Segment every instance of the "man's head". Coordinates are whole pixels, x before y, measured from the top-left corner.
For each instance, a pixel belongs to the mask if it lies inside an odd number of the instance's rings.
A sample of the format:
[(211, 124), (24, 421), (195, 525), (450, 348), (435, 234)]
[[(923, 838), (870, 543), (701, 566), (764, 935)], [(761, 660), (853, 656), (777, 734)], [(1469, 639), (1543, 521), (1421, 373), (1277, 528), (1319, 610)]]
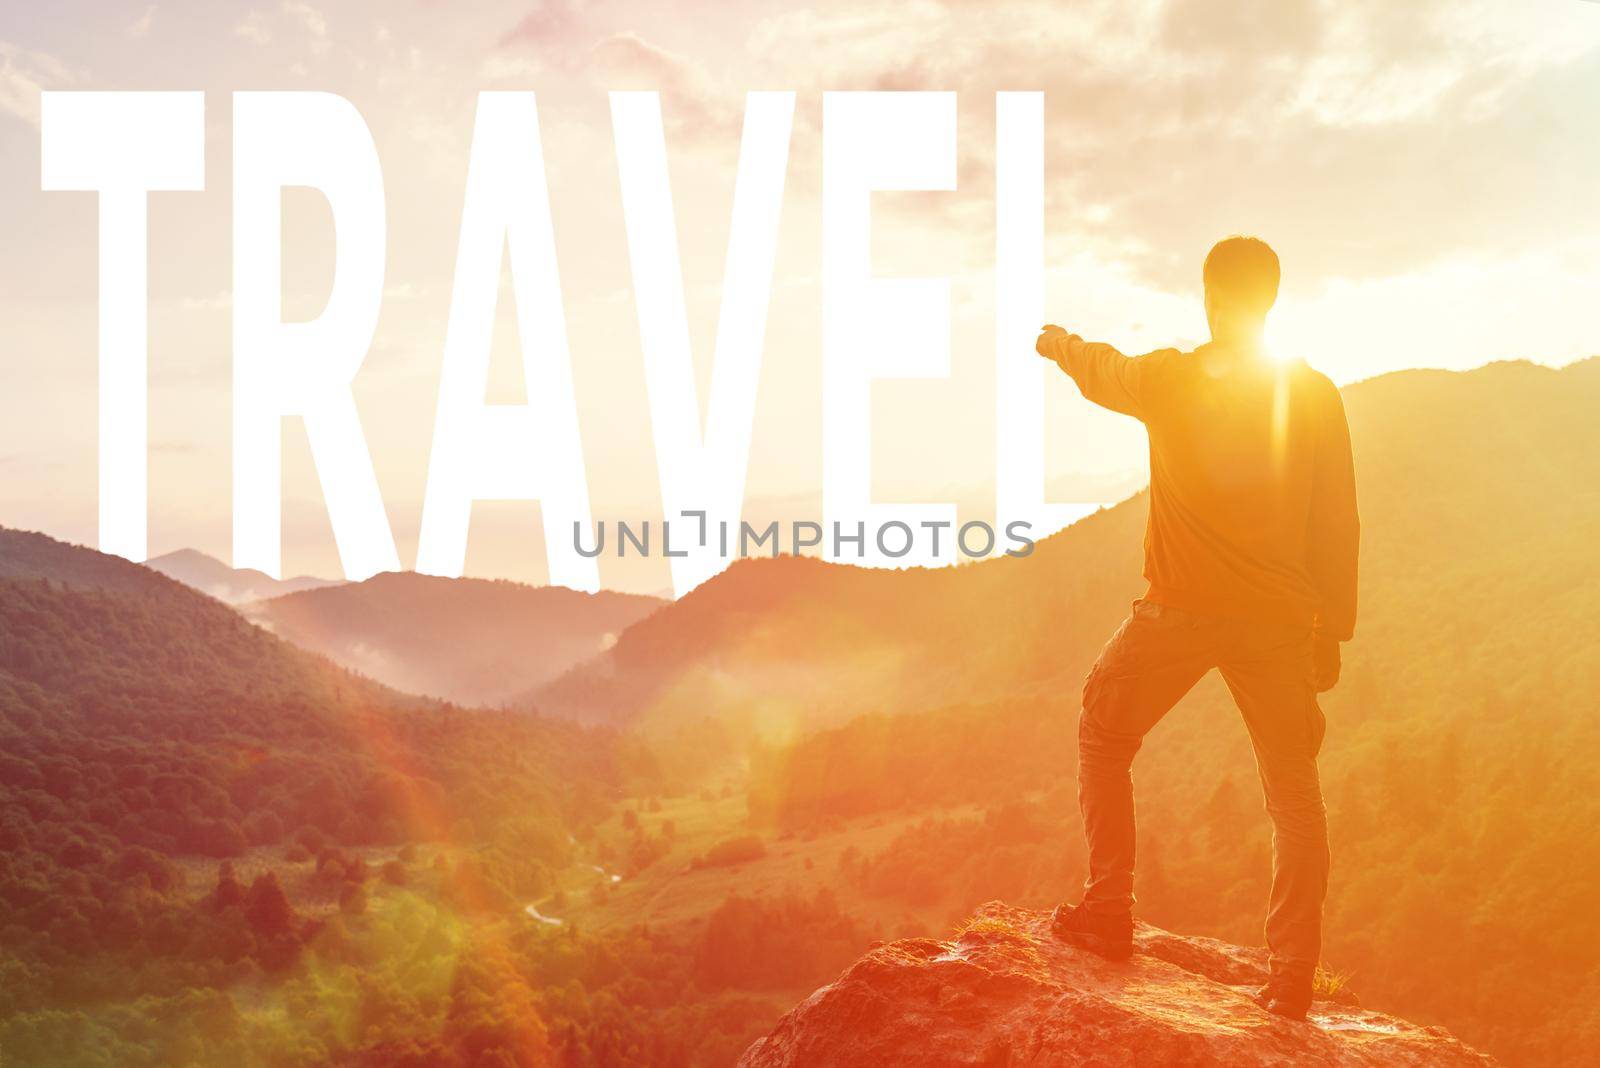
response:
[(1207, 255), (1203, 270), (1206, 312), (1213, 338), (1221, 342), (1258, 343), (1268, 312), (1276, 300), (1280, 281), (1280, 267), (1277, 255), (1266, 243), (1255, 237), (1232, 236), (1216, 244)]

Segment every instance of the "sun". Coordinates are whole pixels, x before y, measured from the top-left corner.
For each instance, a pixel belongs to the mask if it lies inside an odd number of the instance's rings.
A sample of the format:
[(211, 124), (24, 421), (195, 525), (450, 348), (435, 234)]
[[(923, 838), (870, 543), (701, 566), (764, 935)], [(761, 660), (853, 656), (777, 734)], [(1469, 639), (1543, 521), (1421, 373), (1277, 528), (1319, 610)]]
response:
[(1293, 359), (1295, 354), (1291, 345), (1285, 343), (1285, 339), (1293, 337), (1296, 332), (1292, 323), (1286, 325), (1282, 313), (1276, 311), (1268, 317), (1262, 338), (1262, 351), (1272, 363), (1286, 363)]

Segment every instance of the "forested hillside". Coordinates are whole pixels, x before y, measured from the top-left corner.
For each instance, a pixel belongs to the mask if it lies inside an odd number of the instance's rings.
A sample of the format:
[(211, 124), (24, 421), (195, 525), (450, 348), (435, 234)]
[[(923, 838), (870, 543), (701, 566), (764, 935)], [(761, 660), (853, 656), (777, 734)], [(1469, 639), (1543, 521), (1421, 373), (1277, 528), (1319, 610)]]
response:
[(608, 649), (625, 629), (665, 603), (655, 598), (607, 591), (591, 594), (561, 587), (534, 587), (512, 582), (464, 578), (452, 579), (409, 572), (380, 574), (365, 581), (286, 595), (246, 605), (246, 616), (292, 642), (409, 693), (427, 694), (467, 704), (497, 705)]
[(787, 907), (789, 930), (843, 931), (794, 959), (809, 979), (849, 958), (864, 941), (830, 902), (736, 901), (693, 933), (634, 930), (599, 936), (545, 927), (524, 915), (525, 902), (548, 899), (625, 786), (650, 783), (650, 765), (614, 736), (543, 718), (459, 708), (403, 696), (287, 645), (210, 598), (127, 562), (30, 534), (0, 530), (0, 1050), (7, 1067), (285, 1065), (678, 1064), (723, 1062), (781, 1011), (783, 999), (741, 991), (724, 973), (752, 920)]

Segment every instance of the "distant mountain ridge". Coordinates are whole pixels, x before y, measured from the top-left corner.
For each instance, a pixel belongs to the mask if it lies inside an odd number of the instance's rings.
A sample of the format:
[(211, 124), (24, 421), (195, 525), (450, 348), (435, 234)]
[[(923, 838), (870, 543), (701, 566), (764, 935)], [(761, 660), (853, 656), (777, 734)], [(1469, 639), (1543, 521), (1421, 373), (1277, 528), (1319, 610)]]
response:
[[(0, 795), (38, 779), (38, 768), (63, 758), (97, 770), (72, 781), (73, 792), (103, 801), (102, 834), (115, 830), (161, 852), (237, 856), (247, 845), (275, 842), (298, 820), (355, 841), (394, 837), (393, 822), (414, 815), (418, 798), (438, 799), (440, 784), (497, 781), (496, 796), (523, 796), (527, 813), (535, 797), (546, 812), (570, 806), (574, 786), (599, 791), (610, 776), (608, 745), (569, 723), (447, 706), (361, 676), (255, 626), (226, 605), (142, 565), (36, 534), (0, 528)], [(193, 781), (182, 795), (206, 801), (178, 819), (141, 821), (117, 812), (127, 803), (126, 790), (114, 787), (116, 768), (160, 766)]]
[[(160, 628), (140, 636), (140, 647), (109, 643), (80, 646), (73, 687), (91, 687), (96, 668), (117, 661), (140, 661), (138, 672), (152, 676), (138, 687), (142, 698), (160, 691), (189, 701), (194, 693), (223, 694), (253, 703), (284, 699), (301, 705), (371, 703), (411, 708), (423, 704), (418, 698), (357, 675), (249, 624), (232, 608), (182, 582), (149, 567), (39, 534), (0, 527), (0, 605), (9, 609), (23, 593), (54, 605), (117, 605), (123, 612), (166, 621)], [(160, 672), (156, 666), (167, 656), (193, 669), (205, 665), (207, 676), (195, 677), (192, 671)], [(28, 628), (19, 623), (7, 637), (18, 641), (28, 636)], [(92, 635), (71, 633), (63, 636), (81, 642)], [(127, 681), (119, 671), (106, 675), (120, 684)]]
[(498, 705), (609, 649), (623, 631), (667, 603), (657, 598), (607, 591), (591, 594), (562, 587), (535, 587), (503, 580), (453, 579), (408, 572), (383, 573), (365, 581), (299, 592), (242, 606), (245, 616), (292, 642), (403, 691), (471, 705)]
[(279, 580), (257, 570), (232, 568), (213, 557), (194, 549), (182, 549), (147, 560), (146, 566), (226, 603), (236, 605), (302, 591), (342, 585), (343, 581), (304, 576)]
[[(958, 701), (1073, 692), (1103, 641), (1145, 586), (1140, 576), (1146, 497), (1143, 492), (1041, 541), (1029, 559), (995, 558), (955, 568), (871, 570), (797, 557), (744, 560), (631, 629), (609, 651), (522, 698), (531, 706), (592, 721), (673, 720), (725, 709), (758, 708), (780, 734), (797, 724), (837, 723), (859, 713)], [(1354, 648), (1394, 617), (1418, 577), (1501, 564), (1500, 559), (1472, 559), (1470, 551), (1514, 545), (1535, 556), (1535, 571), (1562, 555), (1574, 575), (1586, 574), (1569, 532), (1600, 520), (1600, 455), (1592, 412), (1600, 401), (1600, 357), (1557, 369), (1524, 362), (1499, 363), (1467, 372), (1404, 370), (1344, 389), (1356, 456), (1363, 527), (1363, 619)], [(1425, 601), (1411, 615), (1436, 610)]]

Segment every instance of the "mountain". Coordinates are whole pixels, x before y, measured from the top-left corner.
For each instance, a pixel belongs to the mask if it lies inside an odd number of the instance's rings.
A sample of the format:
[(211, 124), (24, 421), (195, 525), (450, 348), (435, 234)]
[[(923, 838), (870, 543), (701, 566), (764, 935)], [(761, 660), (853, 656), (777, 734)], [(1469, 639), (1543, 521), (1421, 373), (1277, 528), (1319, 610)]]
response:
[[(225, 605), (143, 567), (37, 536), (0, 531), (0, 1039), (7, 1064), (470, 1064), (725, 1064), (878, 936), (938, 932), (994, 898), (1035, 910), (1074, 896), (1084, 872), (1072, 769), (1081, 675), (1136, 593), (1144, 502), (1136, 497), (1048, 539), (1032, 556), (931, 571), (870, 571), (794, 559), (748, 561), (621, 631), (614, 647), (530, 691), (543, 706), (622, 731), (407, 697), (268, 633)], [(1586, 1064), (1600, 1040), (1600, 920), (1591, 889), (1600, 879), (1600, 717), (1600, 580), (1589, 533), (1600, 528), (1600, 361), (1558, 370), (1508, 363), (1468, 373), (1406, 372), (1348, 388), (1365, 523), (1363, 614), (1340, 687), (1323, 700), (1330, 724), (1322, 758), (1335, 860), (1324, 961), (1419, 1028), (1437, 1024), (1513, 1064)], [(1165, 927), (1245, 945), (1259, 937), (1270, 847), (1248, 742), (1220, 683), (1199, 686), (1146, 741), (1140, 756), (1140, 917)], [(1142, 961), (1110, 990), (1074, 974), (1057, 995), (1124, 1028), (1226, 1024), (1246, 1057), (1263, 1021), (1245, 1015), (1237, 992)], [(1011, 975), (988, 955), (981, 984), (939, 987), (985, 925), (954, 941), (867, 955), (865, 973), (907, 964), (906, 985), (826, 990), (805, 1003), (763, 1048), (830, 1005), (863, 1015), (911, 989), (988, 1027), (984, 999), (1057, 979)], [(1395, 1021), (1393, 1033), (1330, 1032), (1339, 1049), (1370, 1043), (1397, 1057), (1427, 1035)], [(961, 1042), (931, 1014), (919, 1060)], [(1037, 918), (987, 917), (1026, 935)], [(1052, 976), (1067, 965), (1033, 945)], [(1188, 1002), (1160, 983), (1192, 983)], [(1030, 958), (1008, 937), (1006, 960)]]
[(550, 680), (573, 665), (604, 652), (629, 627), (666, 603), (655, 598), (611, 592), (590, 594), (561, 587), (532, 587), (512, 582), (444, 578), (407, 572), (381, 574), (362, 582), (306, 591), (247, 605), (243, 610), (249, 618), (288, 640), (403, 691), (428, 695), (470, 705), (495, 705)]
[[(476, 818), (503, 811), (526, 821), (572, 818), (614, 783), (609, 743), (567, 723), (452, 708), (396, 692), (270, 635), (217, 601), (137, 564), (32, 534), (0, 529), (0, 810), (23, 816), (30, 828), (22, 841), (42, 850), (58, 836), (84, 841), (86, 851), (70, 865), (81, 872), (116, 865), (119, 850), (137, 846), (160, 854), (229, 857), (313, 829), (325, 839), (355, 845), (445, 834), (469, 797)], [(11, 860), (27, 865), (25, 846)]]
[[(1558, 368), (1506, 362), (1468, 372), (1404, 371), (1344, 389), (1356, 458), (1363, 529), (1361, 616), (1339, 687), (1320, 699), (1329, 724), (1321, 760), (1335, 858), (1325, 958), (1359, 975), (1365, 991), (1415, 1021), (1447, 1024), (1472, 1044), (1517, 1063), (1580, 1062), (1600, 1037), (1590, 1006), (1600, 994), (1600, 920), (1589, 889), (1600, 877), (1600, 716), (1600, 581), (1592, 535), (1600, 521), (1600, 359)], [(779, 834), (810, 835), (884, 820), (921, 821), (851, 862), (846, 887), (879, 905), (960, 917), (991, 897), (1039, 907), (1072, 896), (1084, 873), (1073, 776), (1081, 679), (1143, 585), (1139, 576), (1144, 496), (1095, 514), (1041, 543), (1033, 555), (939, 570), (869, 571), (794, 558), (746, 560), (627, 631), (612, 650), (538, 691), (540, 707), (603, 722), (627, 723), (655, 738), (697, 737), (705, 755), (708, 717), (740, 728), (724, 730), (726, 757), (743, 759), (752, 738), (747, 811)], [(1146, 740), (1139, 759), (1142, 915), (1165, 926), (1241, 942), (1259, 937), (1269, 846), (1250, 747), (1225, 689), (1214, 675), (1197, 686)]]
[[(0, 672), (60, 695), (95, 691), (100, 699), (158, 700), (166, 711), (178, 711), (196, 701), (237, 700), (254, 707), (278, 700), (319, 705), (348, 690), (340, 705), (355, 701), (413, 707), (417, 700), (353, 675), (318, 657), (309, 656), (243, 621), (234, 610), (150, 568), (38, 534), (0, 528), (0, 607), (9, 623), (0, 633), (10, 660), (0, 660)], [(105, 617), (118, 610), (127, 613), (121, 625)], [(31, 649), (46, 660), (15, 659)]]
[[(536, 715), (456, 707), (398, 693), (273, 636), (218, 601), (140, 565), (28, 533), (0, 529), (0, 1051), (16, 1068), (139, 1068), (227, 1064), (250, 1068), (382, 1065), (726, 1064), (782, 1010), (770, 992), (698, 988), (695, 977), (740, 962), (726, 934), (676, 930), (612, 936), (536, 923), (525, 910), (531, 901), (563, 913), (562, 897), (606, 890), (594, 871), (593, 829), (626, 786), (623, 739)], [(786, 967), (808, 985), (856, 954), (866, 939), (828, 904), (756, 916), (760, 926), (787, 937)]]
[(50, 581), (70, 588), (163, 596), (176, 595), (177, 583), (118, 557), (100, 553), (64, 543), (41, 533), (0, 528), (0, 581), (15, 580)]
[(1137, 953), (1128, 963), (1115, 964), (1052, 939), (1047, 915), (991, 903), (982, 907), (954, 940), (909, 939), (878, 946), (793, 1010), (741, 1057), (738, 1068), (874, 1068), (895, 1063), (944, 1068), (1015, 1064), (1084, 1065), (1164, 1064), (1224, 1068), (1276, 1065), (1389, 1068), (1485, 1068), (1495, 1063), (1438, 1028), (1424, 1028), (1338, 1000), (1316, 1001), (1306, 1023), (1292, 1023), (1265, 1013), (1247, 994), (1266, 980), (1263, 954), (1206, 939), (1182, 938), (1143, 924), (1136, 935)]
[(146, 566), (226, 603), (239, 604), (302, 591), (343, 585), (340, 581), (304, 576), (278, 580), (254, 569), (232, 569), (219, 560), (193, 549), (183, 549), (148, 560)]
[[(1146, 498), (1141, 494), (1042, 541), (1028, 559), (1000, 558), (944, 569), (868, 570), (795, 557), (744, 560), (626, 632), (612, 649), (524, 698), (542, 708), (590, 720), (660, 722), (699, 717), (709, 710), (756, 710), (765, 729), (782, 734), (807, 724), (838, 722), (860, 713), (1020, 695), (1071, 692), (1143, 584), (1139, 574)], [(1470, 591), (1490, 575), (1516, 574), (1529, 593), (1504, 607), (1535, 623), (1547, 594), (1576, 609), (1597, 578), (1586, 540), (1572, 535), (1600, 521), (1600, 445), (1592, 413), (1600, 397), (1600, 358), (1556, 370), (1529, 363), (1500, 363), (1469, 372), (1404, 371), (1363, 382), (1344, 390), (1357, 464), (1363, 528), (1362, 625), (1351, 655), (1369, 648), (1382, 658), (1408, 654), (1424, 621), (1449, 632), (1460, 613), (1446, 591)], [(1560, 644), (1597, 633), (1600, 615), (1578, 612), (1583, 628)]]

